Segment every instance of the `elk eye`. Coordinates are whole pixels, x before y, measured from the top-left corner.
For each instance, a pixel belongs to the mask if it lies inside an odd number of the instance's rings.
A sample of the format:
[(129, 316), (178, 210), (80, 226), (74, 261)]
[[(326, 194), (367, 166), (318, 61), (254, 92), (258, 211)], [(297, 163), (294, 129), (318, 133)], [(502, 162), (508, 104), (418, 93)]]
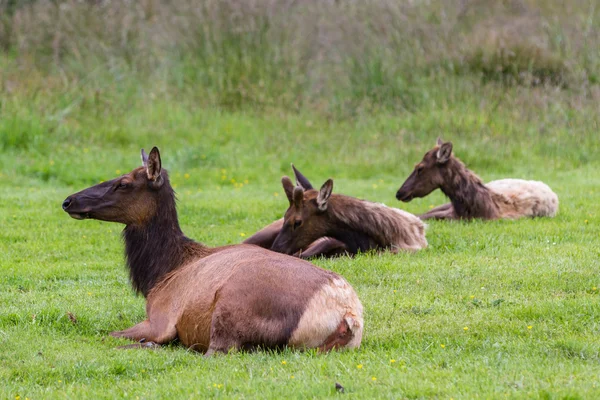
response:
[(294, 222), (293, 229), (297, 229), (298, 228), (302, 225), (302, 221), (301, 220), (297, 220)]
[(125, 182), (120, 182), (117, 188), (120, 189), (125, 189), (129, 187), (129, 184)]
[(416, 169), (416, 173), (417, 175), (422, 172), (423, 168), (423, 166), (418, 166)]

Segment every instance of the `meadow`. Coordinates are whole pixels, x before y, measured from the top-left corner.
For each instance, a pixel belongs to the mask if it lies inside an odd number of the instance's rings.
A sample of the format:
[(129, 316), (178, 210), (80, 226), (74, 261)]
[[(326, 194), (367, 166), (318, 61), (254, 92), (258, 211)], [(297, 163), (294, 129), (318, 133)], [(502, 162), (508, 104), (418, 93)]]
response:
[[(600, 12), (593, 1), (525, 1), (409, 2), (401, 7), (390, 1), (355, 3), (304, 2), (293, 14), (281, 9), (283, 2), (256, 1), (250, 7), (232, 2), (183, 1), (165, 2), (0, 2), (0, 314), (0, 398), (314, 398), (600, 398), (600, 94)], [(293, 162), (316, 186), (333, 177), (334, 191), (421, 213), (446, 200), (440, 192), (405, 204), (395, 200), (395, 192), (438, 136), (454, 143), (454, 153), (485, 181), (509, 177), (542, 180), (559, 195), (560, 207), (557, 217), (515, 221), (429, 222), (427, 249), (413, 254), (363, 254), (353, 258), (315, 259), (314, 264), (340, 273), (354, 286), (365, 308), (365, 335), (360, 350), (323, 354), (297, 351), (238, 353), (206, 359), (174, 343), (153, 351), (117, 350), (128, 341), (109, 338), (108, 332), (126, 328), (145, 318), (144, 299), (132, 292), (124, 264), (120, 225), (88, 220), (76, 222), (60, 209), (65, 196), (138, 167), (140, 148), (158, 147), (179, 198), (178, 209), (182, 228), (188, 236), (211, 246), (237, 243), (284, 214), (288, 203), (279, 181)]]

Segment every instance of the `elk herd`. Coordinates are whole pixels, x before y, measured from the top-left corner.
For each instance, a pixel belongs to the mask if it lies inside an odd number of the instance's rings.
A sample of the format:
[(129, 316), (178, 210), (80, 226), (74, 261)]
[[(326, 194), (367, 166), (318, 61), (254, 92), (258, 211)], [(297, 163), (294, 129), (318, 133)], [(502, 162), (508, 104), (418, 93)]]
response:
[(129, 173), (91, 187), (67, 197), (62, 204), (62, 209), (75, 219), (93, 219), (124, 224), (123, 236), (127, 263), (133, 288), (146, 298), (146, 319), (131, 328), (111, 333), (114, 337), (131, 339), (136, 342), (125, 347), (155, 347), (177, 339), (185, 346), (208, 355), (235, 350), (295, 348), (325, 350), (360, 347), (363, 333), (363, 307), (353, 287), (340, 275), (320, 268), (305, 260), (314, 256), (330, 257), (370, 251), (416, 251), (427, 247), (424, 219), (492, 219), (554, 216), (558, 209), (558, 197), (545, 183), (515, 179), (502, 179), (485, 184), (452, 153), (452, 143), (438, 140), (436, 146), (426, 153), (396, 194), (398, 200), (406, 202), (425, 196), (439, 188), (451, 201), (419, 216), (398, 209), (333, 192), (333, 182), (330, 178), (318, 190), (293, 166), (295, 185), (289, 177), (282, 178), (282, 186), (290, 205), (283, 217), (254, 234), (242, 244), (210, 248), (185, 236), (179, 225), (174, 192), (156, 146), (148, 155), (142, 149), (142, 165)]

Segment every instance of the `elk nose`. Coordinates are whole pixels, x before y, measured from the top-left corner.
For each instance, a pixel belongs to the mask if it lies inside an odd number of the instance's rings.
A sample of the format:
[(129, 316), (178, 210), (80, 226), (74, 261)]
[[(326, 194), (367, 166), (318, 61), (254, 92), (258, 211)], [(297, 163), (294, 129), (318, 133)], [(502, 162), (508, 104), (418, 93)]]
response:
[(62, 206), (63, 210), (67, 210), (67, 208), (71, 205), (72, 201), (70, 197), (66, 198), (62, 204)]

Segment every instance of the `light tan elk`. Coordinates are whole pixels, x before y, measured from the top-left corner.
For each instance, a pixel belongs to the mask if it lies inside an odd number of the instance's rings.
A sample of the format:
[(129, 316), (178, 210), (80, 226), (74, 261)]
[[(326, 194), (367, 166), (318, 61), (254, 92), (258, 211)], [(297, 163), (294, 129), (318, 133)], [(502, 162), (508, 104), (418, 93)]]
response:
[(311, 348), (327, 351), (336, 348), (355, 348), (360, 345), (363, 331), (362, 306), (353, 288), (339, 275), (316, 267), (309, 262), (250, 245), (236, 245), (214, 248), (207, 247), (186, 237), (179, 227), (174, 194), (166, 170), (162, 169), (159, 151), (155, 146), (147, 157), (142, 149), (143, 166), (124, 175), (69, 196), (61, 206), (72, 217), (78, 219), (88, 218), (125, 224), (124, 235), (127, 262), (133, 287), (147, 298), (146, 320), (126, 330), (110, 333), (115, 337), (127, 338), (140, 342), (129, 347), (148, 347), (169, 342), (177, 338), (184, 346), (210, 354), (236, 349), (279, 348), (287, 346), (300, 349)]
[(425, 226), (419, 218), (405, 211), (339, 194), (332, 194), (333, 182), (330, 178), (319, 191), (294, 185), (288, 177), (282, 177), (282, 184), (290, 205), (285, 214), (283, 225), (272, 246), (272, 250), (288, 254), (293, 254), (309, 246), (320, 246), (320, 251), (346, 253), (350, 255), (371, 250), (387, 250), (394, 252), (401, 250), (418, 250), (426, 247)]
[(414, 198), (424, 197), (438, 188), (450, 199), (451, 203), (440, 206), (420, 216), (421, 219), (470, 219), (474, 218), (487, 219), (515, 219), (523, 217), (554, 217), (558, 210), (558, 196), (543, 182), (517, 179), (505, 179), (493, 181), (485, 184), (457, 158), (452, 154), (452, 143), (438, 139), (436, 146), (426, 153), (396, 194), (396, 198), (407, 203)]

